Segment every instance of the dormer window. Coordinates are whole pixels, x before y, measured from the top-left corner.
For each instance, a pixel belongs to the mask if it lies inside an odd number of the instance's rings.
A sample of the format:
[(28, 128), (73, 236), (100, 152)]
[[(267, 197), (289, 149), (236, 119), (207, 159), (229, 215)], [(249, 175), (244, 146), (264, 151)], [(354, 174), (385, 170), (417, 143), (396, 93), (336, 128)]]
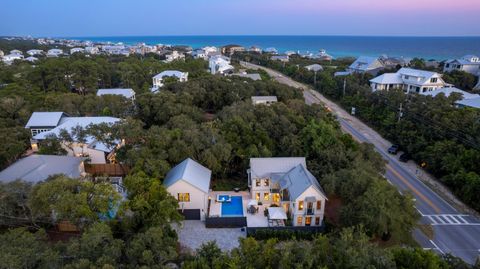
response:
[(269, 179), (265, 179), (264, 181), (264, 185), (268, 187), (269, 185)]
[(431, 83), (436, 83), (438, 80), (438, 78), (431, 78), (430, 82), (431, 80)]
[(260, 187), (261, 185), (261, 180), (260, 179), (256, 179), (256, 187)]

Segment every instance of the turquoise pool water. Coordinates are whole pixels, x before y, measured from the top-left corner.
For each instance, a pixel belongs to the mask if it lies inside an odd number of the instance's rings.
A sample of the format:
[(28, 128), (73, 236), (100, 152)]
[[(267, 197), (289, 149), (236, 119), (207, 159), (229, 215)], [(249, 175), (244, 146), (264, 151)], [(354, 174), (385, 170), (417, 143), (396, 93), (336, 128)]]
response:
[(243, 216), (243, 206), (242, 197), (240, 196), (231, 196), (231, 202), (223, 202), (222, 205), (221, 211), (222, 217), (224, 216), (228, 217), (229, 216)]

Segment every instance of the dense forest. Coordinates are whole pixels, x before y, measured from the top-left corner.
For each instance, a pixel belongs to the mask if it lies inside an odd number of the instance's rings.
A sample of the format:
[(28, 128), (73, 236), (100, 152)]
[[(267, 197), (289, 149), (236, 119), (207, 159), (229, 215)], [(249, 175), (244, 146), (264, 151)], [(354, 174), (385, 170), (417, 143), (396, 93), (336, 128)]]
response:
[[(306, 64), (304, 60), (294, 58), (291, 62), (286, 64), (270, 61), (267, 57), (253, 54), (245, 54), (238, 57), (276, 69), (297, 80), (313, 86), (316, 90), (340, 104), (349, 112), (354, 106), (356, 116), (375, 129), (386, 138), (395, 143), (399, 144), (402, 150), (410, 154), (418, 164), (426, 163), (425, 169), (434, 175), (454, 192), (457, 197), (476, 210), (480, 210), (480, 165), (480, 110), (471, 108), (457, 109), (453, 104), (461, 97), (454, 94), (447, 98), (443, 94), (436, 97), (418, 95), (407, 95), (400, 91), (382, 91), (372, 92), (369, 86), (370, 75), (352, 75), (345, 77), (334, 77), (332, 73), (345, 69), (349, 62), (344, 60), (323, 63), (325, 70), (317, 74), (317, 84), (314, 86), (314, 73), (297, 66), (301, 64)], [(463, 72), (456, 71), (443, 75), (446, 81), (466, 90), (471, 90), (476, 81), (474, 76)], [(413, 68), (425, 68), (425, 63), (420, 59), (414, 59)], [(397, 70), (388, 70), (393, 72)], [(344, 91), (344, 82), (346, 86)]]
[[(107, 143), (120, 137), (127, 142), (117, 153), (118, 161), (131, 167), (130, 173), (124, 180), (129, 198), (122, 202), (108, 183), (81, 181), (58, 176), (36, 185), (18, 181), (0, 185), (0, 222), (2, 229), (0, 236), (0, 268), (161, 268), (178, 266), (187, 268), (472, 268), (458, 259), (447, 256), (441, 256), (416, 248), (411, 236), (419, 217), (410, 196), (403, 196), (380, 175), (384, 172), (384, 161), (370, 145), (357, 143), (348, 135), (342, 133), (333, 115), (320, 105), (307, 106), (298, 91), (270, 80), (258, 81), (243, 78), (211, 76), (206, 71), (206, 62), (187, 58), (185, 62), (161, 63), (154, 55), (125, 57), (85, 56), (77, 55), (69, 58), (43, 59), (35, 64), (17, 62), (10, 66), (0, 65), (0, 128), (3, 142), (0, 149), (2, 168), (14, 161), (28, 148), (29, 133), (22, 127), (33, 111), (62, 111), (72, 115), (110, 115), (124, 118), (118, 125), (90, 127), (86, 131)], [(249, 157), (306, 156), (310, 170), (318, 179), (332, 201), (336, 201), (336, 214), (329, 216), (326, 234), (316, 236), (311, 240), (288, 238), (243, 239), (239, 248), (224, 253), (213, 243), (206, 244), (196, 253), (184, 252), (179, 246), (174, 227), (182, 218), (177, 211), (177, 202), (161, 184), (167, 171), (185, 158), (192, 157), (213, 171), (213, 189), (246, 188), (246, 171)], [(189, 82), (182, 83), (171, 81), (157, 94), (149, 93), (151, 77), (166, 68), (190, 72)], [(120, 97), (96, 97), (95, 90), (103, 87), (132, 87), (137, 93), (135, 105)], [(50, 229), (61, 221), (69, 221), (81, 230), (69, 239)], [(280, 102), (270, 106), (252, 106), (250, 99), (251, 95), (277, 95)], [(120, 204), (116, 217), (108, 219), (104, 214), (112, 204)], [(60, 153), (58, 145), (45, 145), (43, 153), (51, 154)]]

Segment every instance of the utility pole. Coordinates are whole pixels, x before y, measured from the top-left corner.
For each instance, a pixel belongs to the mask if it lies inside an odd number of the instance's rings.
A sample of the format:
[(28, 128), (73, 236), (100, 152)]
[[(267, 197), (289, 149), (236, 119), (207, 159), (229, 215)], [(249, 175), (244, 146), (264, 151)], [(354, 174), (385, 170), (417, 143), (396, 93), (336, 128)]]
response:
[(400, 121), (403, 116), (403, 103), (400, 103), (398, 118), (398, 122), (400, 122)]
[(314, 85), (316, 85), (316, 83), (317, 71), (315, 71), (314, 74)]
[(343, 91), (343, 97), (345, 97), (346, 89), (346, 77), (344, 78)]

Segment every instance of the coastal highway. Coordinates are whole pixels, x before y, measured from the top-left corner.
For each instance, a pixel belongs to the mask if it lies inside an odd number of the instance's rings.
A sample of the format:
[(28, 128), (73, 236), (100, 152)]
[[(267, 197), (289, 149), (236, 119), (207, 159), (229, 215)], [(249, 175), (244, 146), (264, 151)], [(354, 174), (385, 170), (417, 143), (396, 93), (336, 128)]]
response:
[(434, 232), (433, 238), (428, 238), (416, 228), (413, 234), (418, 243), (425, 249), (430, 249), (440, 254), (451, 254), (461, 258), (472, 265), (480, 256), (480, 219), (472, 215), (462, 213), (439, 195), (418, 178), (418, 174), (423, 172), (413, 162), (405, 163), (399, 162), (396, 156), (387, 153), (387, 149), (391, 144), (372, 129), (339, 106), (308, 86), (295, 81), (276, 71), (260, 66), (245, 62), (241, 62), (242, 66), (252, 69), (263, 69), (273, 78), (279, 82), (302, 90), (307, 104), (321, 103), (330, 109), (336, 116), (340, 123), (342, 130), (350, 135), (359, 142), (364, 142), (373, 144), (376, 150), (387, 161), (385, 178), (402, 193), (411, 193), (415, 200), (417, 209), (421, 216), (420, 224), (430, 224)]

